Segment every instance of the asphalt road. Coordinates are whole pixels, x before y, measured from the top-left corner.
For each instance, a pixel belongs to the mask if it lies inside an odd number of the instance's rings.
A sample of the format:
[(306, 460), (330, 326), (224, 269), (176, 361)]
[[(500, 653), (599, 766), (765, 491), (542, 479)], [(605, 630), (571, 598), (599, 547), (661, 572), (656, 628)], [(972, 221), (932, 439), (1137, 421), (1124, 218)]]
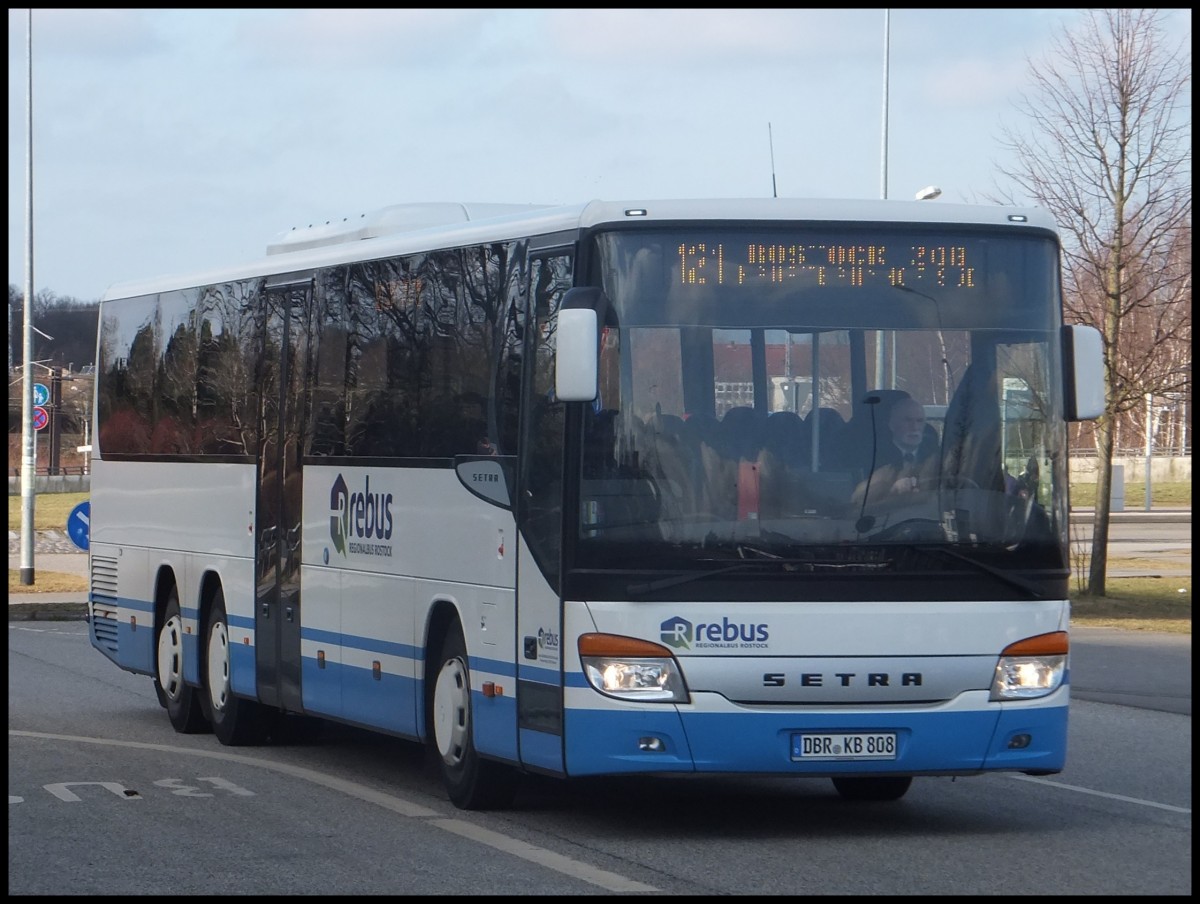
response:
[[(992, 775), (964, 778), (919, 778), (901, 803), (843, 802), (827, 780), (740, 776), (616, 777), (567, 783), (528, 775), (511, 810), (460, 812), (450, 804), (424, 750), (409, 742), (347, 728), (299, 736), (289, 743), (230, 749), (210, 735), (173, 733), (147, 678), (122, 672), (89, 646), (84, 623), (13, 622), (9, 633), (9, 894), (136, 895), (243, 894), (566, 895), (992, 895), (1038, 896), (1191, 895), (1191, 716), (1133, 705), (1072, 701), (1066, 769), (1056, 776)], [(1102, 649), (1092, 663), (1073, 657), (1075, 682), (1088, 686), (1100, 675), (1128, 691), (1144, 672), (1146, 658), (1162, 658), (1159, 635), (1134, 648), (1129, 663)]]

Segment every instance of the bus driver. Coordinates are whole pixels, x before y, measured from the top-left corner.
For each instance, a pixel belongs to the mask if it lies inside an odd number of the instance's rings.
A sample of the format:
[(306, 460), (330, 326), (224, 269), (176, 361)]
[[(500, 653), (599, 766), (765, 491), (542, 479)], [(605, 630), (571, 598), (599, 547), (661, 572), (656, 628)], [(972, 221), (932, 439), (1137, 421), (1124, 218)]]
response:
[(909, 396), (894, 403), (889, 416), (888, 425), (891, 436), (890, 442), (883, 442), (877, 453), (875, 480), (881, 479), (881, 484), (889, 487), (892, 494), (908, 493), (918, 490), (921, 479), (933, 476), (935, 455), (938, 451), (938, 444), (932, 431), (926, 431), (926, 419), (923, 405)]

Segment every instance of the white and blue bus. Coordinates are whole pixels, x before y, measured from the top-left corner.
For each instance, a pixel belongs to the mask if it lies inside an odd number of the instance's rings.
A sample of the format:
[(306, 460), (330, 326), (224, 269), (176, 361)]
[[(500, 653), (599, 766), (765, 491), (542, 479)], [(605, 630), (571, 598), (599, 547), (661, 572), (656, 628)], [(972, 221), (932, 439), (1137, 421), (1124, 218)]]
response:
[[(223, 745), (254, 744), (285, 737), (284, 721), (300, 715), (359, 726), (429, 745), (454, 805), (470, 809), (509, 805), (521, 775), (736, 774), (829, 778), (847, 799), (899, 799), (917, 776), (1060, 772), (1066, 759), (1069, 686), (1067, 422), (1099, 416), (1105, 402), (1098, 332), (1063, 324), (1058, 232), (1041, 210), (914, 202), (765, 199), (602, 202), (565, 207), (405, 204), (343, 223), (285, 233), (253, 265), (116, 287), (101, 300), (91, 493), (89, 625), (92, 644), (122, 669), (149, 676), (177, 732), (212, 731)], [(919, 401), (923, 470), (884, 475), (893, 405)]]

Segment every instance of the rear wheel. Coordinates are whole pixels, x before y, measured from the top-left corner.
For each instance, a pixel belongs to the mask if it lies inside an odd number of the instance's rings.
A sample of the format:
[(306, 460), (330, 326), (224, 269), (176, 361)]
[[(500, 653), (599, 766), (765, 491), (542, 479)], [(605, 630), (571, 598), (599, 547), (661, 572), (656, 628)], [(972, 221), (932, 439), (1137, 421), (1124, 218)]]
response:
[(912, 782), (912, 776), (886, 776), (882, 777), (841, 777), (832, 779), (834, 786), (841, 796), (848, 800), (871, 801), (892, 801), (901, 798), (908, 790)]
[(214, 733), (222, 744), (236, 746), (262, 743), (266, 738), (277, 714), (256, 702), (235, 696), (231, 687), (231, 660), (228, 621), (222, 589), (218, 588), (210, 607), (205, 642), (205, 684), (208, 708)]
[(206, 731), (209, 726), (204, 715), (198, 690), (186, 684), (184, 677), (183, 625), (177, 588), (173, 587), (170, 592), (158, 632), (156, 647), (156, 672), (154, 678), (155, 691), (160, 702), (167, 710), (172, 725), (179, 733), (198, 733)]
[(475, 810), (509, 807), (514, 797), (518, 778), (516, 771), (510, 767), (481, 757), (474, 746), (469, 665), (461, 629), (456, 625), (450, 629), (443, 643), (436, 677), (429, 702), (435, 744), (441, 775), (451, 801), (460, 809)]

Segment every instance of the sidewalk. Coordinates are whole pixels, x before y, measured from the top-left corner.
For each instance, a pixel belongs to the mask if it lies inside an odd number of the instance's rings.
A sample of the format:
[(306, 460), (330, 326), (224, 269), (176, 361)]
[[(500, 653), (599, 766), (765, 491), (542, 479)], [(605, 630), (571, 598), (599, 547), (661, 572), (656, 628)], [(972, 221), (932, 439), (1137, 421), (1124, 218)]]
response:
[[(1192, 515), (1191, 508), (1174, 508), (1166, 506), (1160, 506), (1148, 512), (1141, 509), (1126, 508), (1124, 512), (1110, 512), (1109, 517), (1110, 523), (1190, 523)], [(1096, 511), (1092, 508), (1073, 508), (1069, 515), (1071, 523), (1082, 524), (1093, 524)]]
[[(9, 620), (62, 621), (84, 619), (87, 613), (87, 590), (74, 592), (49, 592), (11, 593), (8, 600)], [(86, 580), (89, 576), (88, 553), (81, 551), (61, 530), (38, 531), (35, 541), (33, 566), (35, 579), (39, 574), (56, 573), (76, 575)], [(9, 570), (19, 570), (21, 566), (20, 532), (9, 530)]]
[[(51, 592), (13, 593), (8, 596), (9, 621), (31, 620), (48, 621), (81, 620), (87, 615), (87, 591), (73, 592)], [(43, 573), (58, 573), (75, 574), (87, 580), (89, 574), (88, 554), (79, 550), (62, 531), (39, 531), (34, 550), (34, 576)], [(1150, 512), (1130, 511), (1110, 513), (1110, 523), (1191, 523), (1191, 509), (1158, 508)], [(9, 530), (9, 570), (20, 569), (20, 534)], [(1069, 514), (1074, 523), (1091, 524), (1094, 519), (1094, 511), (1090, 509), (1075, 509)], [(1144, 576), (1147, 572), (1126, 573), (1114, 569), (1109, 576)]]
[(79, 621), (87, 619), (87, 593), (50, 593), (38, 592), (21, 594), (15, 593), (9, 596), (9, 621)]

